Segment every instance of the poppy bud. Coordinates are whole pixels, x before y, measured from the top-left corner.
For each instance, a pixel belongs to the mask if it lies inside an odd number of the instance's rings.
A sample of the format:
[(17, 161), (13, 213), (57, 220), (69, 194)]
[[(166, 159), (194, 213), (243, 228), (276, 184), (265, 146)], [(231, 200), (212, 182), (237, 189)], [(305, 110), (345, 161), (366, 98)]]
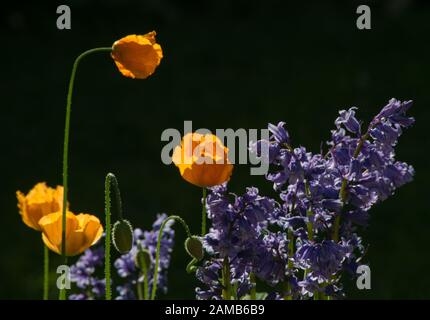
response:
[(135, 79), (145, 79), (151, 75), (159, 65), (163, 55), (161, 46), (157, 43), (155, 37), (157, 32), (153, 31), (143, 35), (129, 35), (120, 39), (113, 44), (111, 55), (115, 62), (115, 63), (119, 70), (124, 76)]
[(188, 237), (185, 242), (185, 248), (188, 254), (193, 258), (197, 259), (198, 261), (202, 260), (204, 255), (203, 246), (201, 240), (196, 236), (191, 236), (193, 237)]
[[(135, 264), (135, 266), (141, 270), (148, 270), (150, 266), (151, 262), (151, 256), (149, 251), (145, 249), (139, 248), (134, 260)], [(143, 264), (143, 262), (145, 264), (145, 268)]]
[(133, 242), (133, 234), (132, 227), (129, 221), (125, 220), (119, 220), (114, 224), (112, 234), (112, 241), (117, 251), (122, 254), (128, 253), (131, 250)]

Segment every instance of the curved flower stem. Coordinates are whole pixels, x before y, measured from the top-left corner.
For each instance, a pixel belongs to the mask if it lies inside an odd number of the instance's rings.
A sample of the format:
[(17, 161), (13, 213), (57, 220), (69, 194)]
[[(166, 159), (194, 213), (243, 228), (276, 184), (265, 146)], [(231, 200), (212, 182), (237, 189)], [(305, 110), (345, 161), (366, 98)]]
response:
[(202, 217), (201, 228), (201, 232), (202, 238), (206, 233), (206, 222), (207, 218), (206, 209), (206, 189), (207, 188), (203, 187), (202, 198)]
[(157, 242), (156, 255), (155, 265), (154, 269), (153, 282), (151, 297), (151, 300), (155, 300), (155, 298), (157, 287), (158, 277), (159, 261), (161, 242), (163, 234), (163, 230), (168, 221), (173, 220), (179, 221), (182, 225), (186, 231), (187, 237), (191, 237), (192, 236), (190, 232), (189, 226), (186, 223), (181, 217), (174, 215), (173, 215), (166, 218), (161, 225), (159, 230)]
[(44, 250), (44, 276), (43, 295), (43, 300), (48, 300), (49, 298), (49, 251), (48, 247), (43, 244)]
[(186, 268), (187, 273), (192, 273), (196, 271), (196, 267), (194, 265), (199, 261), (195, 258), (193, 258), (189, 263)]
[[(66, 215), (68, 199), (67, 200), (68, 192), (68, 156), (69, 142), (70, 124), (71, 112), (72, 98), (75, 78), (77, 69), (80, 62), (83, 58), (93, 53), (100, 52), (109, 52), (112, 50), (111, 47), (105, 47), (103, 48), (97, 48), (86, 51), (79, 55), (74, 62), (69, 82), (67, 98), (64, 135), (63, 156), (62, 179), (63, 177), (63, 197), (62, 220), (62, 243), (61, 250), (63, 259), (65, 264), (67, 264), (66, 251)], [(66, 294), (60, 292), (60, 299), (65, 299)]]

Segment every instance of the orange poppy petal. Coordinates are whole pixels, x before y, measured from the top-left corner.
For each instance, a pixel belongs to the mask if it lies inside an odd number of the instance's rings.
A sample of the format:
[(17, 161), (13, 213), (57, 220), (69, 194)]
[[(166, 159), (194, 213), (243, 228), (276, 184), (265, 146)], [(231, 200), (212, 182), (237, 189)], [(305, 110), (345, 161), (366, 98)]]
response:
[(117, 41), (113, 44), (111, 55), (120, 72), (125, 76), (131, 78), (145, 79), (155, 72), (155, 70), (158, 66), (163, 56), (162, 50), (160, 45), (156, 43), (155, 37), (156, 33), (154, 31), (144, 35), (129, 35)]

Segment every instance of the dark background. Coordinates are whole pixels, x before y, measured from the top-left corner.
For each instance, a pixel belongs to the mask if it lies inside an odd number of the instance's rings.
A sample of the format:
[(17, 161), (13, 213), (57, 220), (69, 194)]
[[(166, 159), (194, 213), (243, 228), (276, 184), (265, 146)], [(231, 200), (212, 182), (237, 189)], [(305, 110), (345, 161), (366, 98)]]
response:
[[(165, 56), (155, 74), (147, 80), (131, 80), (121, 76), (108, 55), (94, 55), (83, 61), (77, 75), (72, 116), (70, 160), (70, 201), (72, 211), (93, 213), (103, 219), (104, 176), (111, 171), (117, 174), (122, 191), (125, 213), (137, 228), (149, 229), (157, 211), (182, 215), (196, 234), (200, 229), (200, 189), (184, 182), (174, 166), (163, 165), (160, 160), (160, 152), (165, 143), (160, 141), (161, 132), (168, 127), (182, 130), (183, 120), (192, 120), (195, 128), (265, 128), (268, 122), (286, 121), (295, 146), (302, 145), (318, 153), (321, 141), (328, 140), (338, 109), (359, 106), (358, 117), (367, 123), (391, 97), (415, 100), (415, 105), (410, 112), (417, 120), (416, 125), (402, 136), (397, 148), (398, 158), (413, 165), (416, 170), (415, 181), (399, 189), (396, 195), (373, 209), (370, 226), (364, 235), (365, 242), (370, 245), (366, 259), (372, 270), (372, 290), (359, 291), (350, 282), (347, 292), (348, 298), (430, 298), (430, 258), (428, 239), (430, 217), (427, 184), (430, 174), (427, 160), (430, 57), (430, 7), (428, 1), (302, 1), (300, 5), (287, 1), (190, 1), (156, 0), (134, 1), (85, 1), (81, 0), (0, 6), (1, 67), (0, 88), (1, 97), (0, 130), (1, 153), (0, 200), (0, 299), (41, 299), (42, 271), (42, 250), (40, 234), (22, 224), (16, 206), (15, 190), (28, 191), (37, 181), (46, 181), (51, 185), (61, 184), (61, 162), (66, 90), (73, 60), (83, 51), (97, 46), (109, 46), (122, 36), (156, 30)], [(169, 275), (169, 293), (162, 298), (193, 298), (196, 281), (183, 270), (188, 261), (182, 249), (183, 231), (177, 227), (177, 239)], [(236, 165), (229, 187), (231, 191), (241, 193), (247, 185), (255, 185), (265, 194), (274, 196), (271, 185), (262, 176), (250, 176), (248, 165)], [(359, 31), (356, 27), (356, 7), (364, 3), (370, 4), (372, 11), (372, 30)], [(61, 4), (69, 4), (72, 14), (72, 30), (56, 30), (56, 7)], [(59, 259), (51, 254), (52, 269)]]

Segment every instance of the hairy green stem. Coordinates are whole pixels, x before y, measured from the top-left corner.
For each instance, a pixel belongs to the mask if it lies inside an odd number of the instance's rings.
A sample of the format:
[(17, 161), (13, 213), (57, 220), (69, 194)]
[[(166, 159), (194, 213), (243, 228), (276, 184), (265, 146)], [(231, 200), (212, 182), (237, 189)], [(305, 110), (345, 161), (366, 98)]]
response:
[(166, 218), (161, 225), (159, 230), (157, 242), (156, 255), (154, 271), (153, 278), (153, 283), (151, 296), (151, 300), (155, 300), (155, 299), (157, 288), (158, 277), (159, 261), (161, 242), (163, 234), (163, 230), (168, 221), (173, 220), (179, 221), (182, 225), (186, 231), (187, 237), (191, 237), (192, 236), (189, 228), (185, 221), (180, 217), (175, 215), (173, 215)]
[(43, 292), (43, 300), (48, 300), (49, 298), (49, 250), (47, 246), (43, 244), (44, 250), (44, 273)]
[[(68, 90), (66, 107), (65, 124), (64, 139), (63, 152), (63, 166), (62, 170), (63, 186), (63, 197), (62, 220), (62, 240), (61, 249), (63, 260), (65, 265), (67, 265), (66, 248), (66, 217), (68, 198), (68, 158), (69, 144), (70, 124), (71, 112), (72, 98), (75, 78), (77, 69), (80, 62), (83, 58), (93, 53), (100, 52), (109, 52), (113, 49), (105, 47), (106, 48), (97, 48), (86, 51), (79, 55), (74, 62), (69, 82)], [(59, 298), (62, 300), (66, 299), (66, 292), (61, 292), (66, 290), (61, 288)]]
[(111, 287), (111, 264), (110, 260), (111, 240), (111, 227), (112, 229), (111, 220), (111, 187), (112, 185), (115, 196), (117, 208), (117, 213), (120, 220), (123, 220), (122, 207), (122, 203), (120, 191), (118, 181), (116, 177), (113, 173), (107, 173), (105, 180), (105, 222), (106, 226), (105, 237), (105, 277), (106, 281), (105, 298), (107, 300), (111, 300), (112, 296)]
[(108, 173), (105, 180), (105, 229), (106, 227), (105, 236), (105, 282), (106, 280), (105, 287), (105, 300), (111, 300), (111, 287), (110, 283), (111, 279), (110, 264), (111, 266), (110, 259), (111, 233), (111, 214), (110, 183), (110, 177)]
[(202, 238), (206, 233), (206, 222), (207, 218), (206, 209), (206, 189), (207, 188), (203, 187), (202, 198), (202, 217), (201, 228), (201, 232)]

